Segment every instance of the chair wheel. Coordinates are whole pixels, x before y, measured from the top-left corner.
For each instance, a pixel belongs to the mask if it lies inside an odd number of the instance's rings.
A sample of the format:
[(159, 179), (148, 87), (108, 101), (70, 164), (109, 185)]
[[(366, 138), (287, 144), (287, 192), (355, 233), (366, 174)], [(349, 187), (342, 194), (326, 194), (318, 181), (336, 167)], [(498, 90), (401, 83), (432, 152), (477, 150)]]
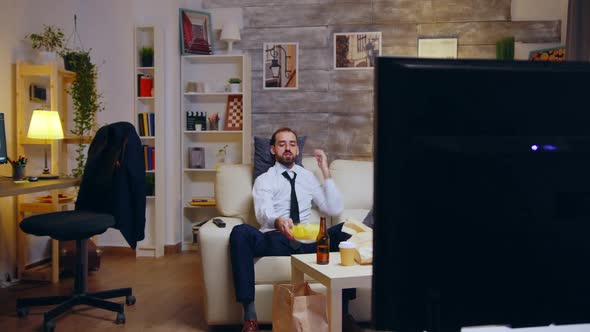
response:
[(25, 317), (27, 316), (29, 312), (29, 308), (27, 307), (20, 307), (22, 308), (17, 308), (16, 311), (18, 317)]
[(136, 302), (136, 298), (132, 295), (128, 296), (126, 296), (126, 304), (129, 305), (134, 305)]
[(123, 313), (117, 313), (116, 322), (115, 320), (116, 324), (124, 324), (126, 320), (125, 318), (125, 314)]
[(48, 321), (44, 323), (44, 332), (54, 332), (55, 330), (55, 322), (53, 321)]

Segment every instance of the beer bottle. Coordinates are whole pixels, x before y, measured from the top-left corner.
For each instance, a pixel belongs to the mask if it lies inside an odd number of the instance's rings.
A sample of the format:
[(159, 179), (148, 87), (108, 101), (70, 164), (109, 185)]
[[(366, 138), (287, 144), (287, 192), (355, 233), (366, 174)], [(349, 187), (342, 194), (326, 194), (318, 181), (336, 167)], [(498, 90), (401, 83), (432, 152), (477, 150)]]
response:
[(322, 216), (320, 219), (320, 229), (317, 238), (317, 264), (324, 265), (329, 264), (330, 248), (330, 240), (329, 236), (327, 232), (326, 223), (326, 218)]

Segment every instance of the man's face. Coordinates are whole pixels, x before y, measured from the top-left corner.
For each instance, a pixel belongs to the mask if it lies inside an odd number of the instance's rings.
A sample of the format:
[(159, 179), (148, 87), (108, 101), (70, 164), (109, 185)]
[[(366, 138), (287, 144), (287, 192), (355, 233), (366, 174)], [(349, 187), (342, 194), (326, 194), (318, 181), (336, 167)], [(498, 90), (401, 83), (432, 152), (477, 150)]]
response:
[(295, 161), (295, 159), (298, 155), (298, 148), (296, 136), (292, 132), (284, 131), (277, 134), (275, 138), (275, 144), (271, 148), (271, 152), (275, 157), (276, 161), (288, 167), (291, 167)]

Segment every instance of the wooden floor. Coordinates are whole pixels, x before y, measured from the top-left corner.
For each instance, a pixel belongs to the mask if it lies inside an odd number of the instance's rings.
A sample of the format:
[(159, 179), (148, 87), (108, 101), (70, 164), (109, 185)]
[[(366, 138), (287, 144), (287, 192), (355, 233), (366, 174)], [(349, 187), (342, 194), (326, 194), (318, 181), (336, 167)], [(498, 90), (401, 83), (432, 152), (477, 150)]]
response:
[[(186, 252), (181, 254), (169, 255), (159, 259), (138, 257), (103, 256), (100, 270), (89, 274), (89, 291), (128, 287), (132, 287), (137, 300), (135, 305), (125, 307), (126, 323), (118, 326), (114, 322), (116, 314), (104, 310), (80, 306), (74, 312), (65, 314), (56, 319), (56, 331), (62, 332), (113, 331), (208, 331), (203, 312), (202, 281), (198, 272), (201, 264), (199, 252)], [(25, 318), (16, 317), (15, 306), (16, 298), (22, 297), (69, 294), (73, 284), (73, 278), (66, 278), (56, 285), (45, 283), (21, 283), (8, 288), (0, 288), (0, 331), (42, 331), (43, 312), (52, 307), (38, 307), (30, 309), (30, 314)], [(239, 331), (239, 326), (229, 328), (217, 329), (214, 331)], [(124, 298), (118, 298), (115, 302), (124, 303)]]

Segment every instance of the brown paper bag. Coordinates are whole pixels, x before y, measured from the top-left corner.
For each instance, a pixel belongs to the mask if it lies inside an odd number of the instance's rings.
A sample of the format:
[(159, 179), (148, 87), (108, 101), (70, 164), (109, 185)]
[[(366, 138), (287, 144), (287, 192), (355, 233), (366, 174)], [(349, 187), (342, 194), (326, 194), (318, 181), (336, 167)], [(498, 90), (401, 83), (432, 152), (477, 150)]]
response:
[(313, 291), (307, 282), (293, 286), (290, 284), (275, 284), (274, 287), (272, 317), (273, 332), (301, 332), (308, 331), (319, 332), (328, 331), (327, 308), (326, 299), (325, 295)]

